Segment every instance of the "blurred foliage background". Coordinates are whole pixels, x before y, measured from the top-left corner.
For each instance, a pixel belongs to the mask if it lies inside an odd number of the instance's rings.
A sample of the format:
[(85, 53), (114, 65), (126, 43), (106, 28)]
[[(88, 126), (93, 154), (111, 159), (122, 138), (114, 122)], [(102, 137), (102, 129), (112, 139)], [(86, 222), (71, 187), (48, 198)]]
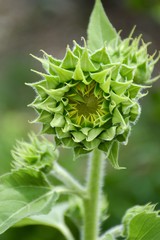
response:
[[(86, 39), (86, 30), (88, 23), (89, 16), (93, 7), (94, 0), (13, 0), (0, 1), (0, 124), (1, 128), (0, 141), (0, 175), (10, 170), (11, 157), (10, 150), (15, 143), (16, 139), (25, 138), (29, 130), (39, 131), (40, 126), (29, 124), (27, 120), (32, 120), (35, 116), (34, 111), (26, 107), (33, 99), (34, 95), (33, 91), (23, 83), (39, 80), (37, 76), (30, 72), (30, 68), (41, 70), (40, 65), (29, 56), (29, 53), (41, 56), (39, 50), (42, 49), (58, 58), (63, 58), (67, 43), (71, 45), (74, 38), (78, 43), (83, 35)], [(117, 171), (108, 166), (106, 170), (107, 174), (105, 180), (104, 191), (106, 191), (109, 202), (109, 218), (104, 224), (102, 229), (119, 223), (126, 209), (136, 204), (144, 204), (148, 202), (156, 203), (160, 203), (160, 97), (160, 81), (155, 83), (148, 96), (141, 101), (142, 109), (142, 113), (137, 125), (133, 127), (133, 131), (130, 138), (129, 145), (121, 147), (120, 156), (120, 166), (127, 166), (127, 170)], [(118, 31), (123, 28), (122, 37), (127, 37), (134, 25), (138, 26), (136, 27), (135, 35), (142, 33), (145, 41), (153, 42), (149, 49), (152, 54), (155, 49), (160, 50), (160, 0), (109, 0), (102, 2), (111, 21)], [(48, 227), (34, 226), (28, 227), (12, 229), (0, 236), (0, 240), (14, 240), (18, 237), (24, 240), (64, 240), (63, 236), (57, 231)], [(85, 158), (74, 162), (72, 160), (72, 153), (66, 149), (61, 152), (60, 160), (64, 166), (79, 178), (84, 183), (86, 163)], [(77, 240), (79, 239), (76, 227), (66, 219), (73, 230)], [(160, 73), (160, 64), (157, 64), (154, 75)], [(160, 208), (159, 204), (156, 208)]]

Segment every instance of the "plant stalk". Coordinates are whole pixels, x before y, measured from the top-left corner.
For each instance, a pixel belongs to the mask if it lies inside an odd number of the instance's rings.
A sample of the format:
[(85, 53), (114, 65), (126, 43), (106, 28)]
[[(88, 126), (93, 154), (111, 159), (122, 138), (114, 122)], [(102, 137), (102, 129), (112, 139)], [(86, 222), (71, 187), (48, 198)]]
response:
[(82, 239), (85, 240), (96, 240), (98, 239), (99, 231), (100, 220), (101, 198), (102, 192), (104, 163), (104, 157), (101, 156), (101, 152), (97, 149), (95, 149), (93, 153), (92, 157), (90, 160), (88, 171), (87, 188), (88, 198), (83, 200), (84, 206), (84, 225)]
[(56, 178), (60, 181), (66, 186), (74, 192), (78, 194), (82, 198), (86, 196), (86, 191), (85, 187), (82, 186), (71, 174), (66, 171), (66, 169), (65, 169), (57, 163), (54, 163), (54, 169), (55, 170), (51, 171), (50, 176), (54, 176)]

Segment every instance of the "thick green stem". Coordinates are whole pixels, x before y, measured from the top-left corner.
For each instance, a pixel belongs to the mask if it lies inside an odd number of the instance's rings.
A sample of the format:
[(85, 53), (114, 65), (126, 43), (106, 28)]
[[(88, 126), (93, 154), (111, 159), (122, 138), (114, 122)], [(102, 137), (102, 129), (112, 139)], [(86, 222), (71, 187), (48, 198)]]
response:
[(99, 231), (100, 220), (99, 219), (100, 217), (101, 199), (103, 180), (104, 160), (105, 159), (101, 156), (101, 152), (97, 149), (93, 152), (92, 158), (90, 159), (90, 163), (88, 171), (90, 171), (88, 173), (87, 186), (88, 198), (83, 200), (84, 204), (84, 231), (82, 236), (83, 240), (96, 240), (98, 239)]

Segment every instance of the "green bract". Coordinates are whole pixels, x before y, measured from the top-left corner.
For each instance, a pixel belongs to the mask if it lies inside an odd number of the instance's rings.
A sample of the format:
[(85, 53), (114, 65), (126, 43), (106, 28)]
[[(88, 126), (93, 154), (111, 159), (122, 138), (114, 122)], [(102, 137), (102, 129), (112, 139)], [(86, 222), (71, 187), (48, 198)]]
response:
[(64, 60), (58, 60), (44, 52), (44, 58), (34, 57), (41, 62), (46, 73), (36, 72), (44, 78), (39, 82), (28, 84), (36, 90), (37, 96), (33, 103), (29, 105), (36, 109), (39, 115), (35, 122), (43, 122), (43, 133), (48, 133), (55, 134), (57, 145), (61, 144), (67, 147), (74, 148), (76, 155), (89, 152), (97, 147), (101, 150), (105, 151), (114, 166), (118, 168), (117, 159), (119, 142), (127, 143), (128, 137), (131, 129), (131, 125), (135, 123), (140, 114), (140, 107), (138, 100), (145, 95), (142, 91), (147, 88), (146, 84), (151, 83), (150, 77), (155, 63), (158, 59), (154, 59), (154, 56), (149, 56), (147, 52), (147, 46), (139, 37), (133, 40), (131, 36), (122, 42), (118, 34), (117, 37), (96, 51), (89, 50), (85, 42), (83, 48), (75, 42), (72, 51), (68, 46)]
[(12, 152), (12, 155), (14, 159), (13, 164), (12, 164), (15, 169), (20, 168), (32, 168), (36, 170), (39, 170), (43, 172), (47, 173), (51, 170), (53, 166), (53, 162), (58, 158), (58, 151), (54, 149), (54, 147), (52, 143), (47, 140), (48, 139), (42, 138), (40, 141), (36, 135), (32, 133), (29, 137), (30, 142), (18, 141), (17, 140), (17, 144)]

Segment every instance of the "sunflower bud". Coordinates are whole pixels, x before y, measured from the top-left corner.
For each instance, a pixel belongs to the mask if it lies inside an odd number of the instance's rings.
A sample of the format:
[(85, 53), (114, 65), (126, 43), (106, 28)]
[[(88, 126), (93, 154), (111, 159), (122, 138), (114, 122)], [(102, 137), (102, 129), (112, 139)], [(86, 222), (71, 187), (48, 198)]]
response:
[(12, 166), (17, 169), (18, 168), (31, 168), (47, 173), (51, 170), (53, 166), (53, 162), (58, 158), (58, 151), (54, 149), (54, 148), (53, 144), (43, 137), (42, 140), (38, 139), (36, 135), (32, 133), (29, 137), (30, 142), (18, 141), (17, 140), (17, 144), (12, 152), (12, 155), (14, 160)]
[(42, 63), (45, 73), (33, 71), (42, 76), (43, 79), (39, 82), (28, 84), (36, 90), (37, 96), (31, 106), (36, 109), (39, 115), (35, 121), (43, 124), (43, 133), (48, 133), (55, 134), (57, 145), (61, 144), (67, 147), (72, 147), (77, 155), (90, 152), (95, 148), (105, 151), (114, 166), (116, 166), (115, 159), (117, 155), (118, 147), (119, 142), (127, 143), (132, 124), (136, 122), (140, 114), (141, 110), (138, 100), (146, 94), (142, 91), (150, 87), (145, 85), (151, 82), (150, 78), (155, 63), (158, 59), (154, 60), (152, 56), (148, 56), (147, 49), (147, 45), (143, 43), (140, 46), (140, 37), (134, 40), (130, 37), (122, 41), (115, 39), (96, 51), (93, 52), (88, 49), (85, 42), (83, 47), (74, 42), (73, 51), (68, 46), (63, 60), (58, 60), (44, 52), (44, 57), (40, 58), (32, 56)]

